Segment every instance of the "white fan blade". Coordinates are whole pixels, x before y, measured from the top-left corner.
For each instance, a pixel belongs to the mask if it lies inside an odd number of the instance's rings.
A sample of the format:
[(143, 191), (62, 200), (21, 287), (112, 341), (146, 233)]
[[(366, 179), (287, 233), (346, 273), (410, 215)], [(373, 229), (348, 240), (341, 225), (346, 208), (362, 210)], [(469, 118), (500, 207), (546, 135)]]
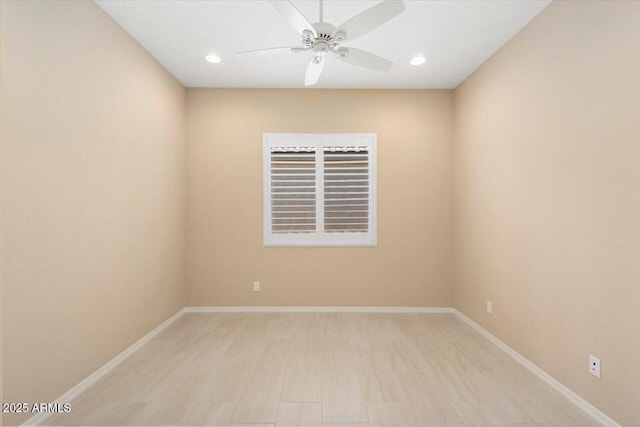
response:
[(307, 67), (305, 77), (305, 81), (304, 85), (309, 86), (314, 85), (318, 80), (323, 70), (325, 61), (323, 56), (315, 56), (310, 62)]
[(366, 51), (354, 48), (342, 48), (334, 55), (339, 59), (353, 65), (379, 71), (388, 71), (393, 66), (393, 62), (381, 57)]
[(342, 32), (346, 35), (345, 41), (350, 41), (365, 34), (383, 24), (405, 10), (404, 3), (400, 0), (386, 0), (359, 14), (348, 20), (338, 27), (335, 33)]
[(271, 5), (278, 11), (289, 24), (301, 34), (306, 30), (310, 31), (316, 36), (318, 36), (313, 26), (299, 10), (288, 0), (270, 0)]
[(285, 54), (287, 53), (298, 52), (305, 49), (305, 48), (294, 46), (290, 47), (278, 47), (262, 49), (252, 50), (246, 51), (236, 52), (236, 54), (249, 54), (259, 56), (275, 54)]

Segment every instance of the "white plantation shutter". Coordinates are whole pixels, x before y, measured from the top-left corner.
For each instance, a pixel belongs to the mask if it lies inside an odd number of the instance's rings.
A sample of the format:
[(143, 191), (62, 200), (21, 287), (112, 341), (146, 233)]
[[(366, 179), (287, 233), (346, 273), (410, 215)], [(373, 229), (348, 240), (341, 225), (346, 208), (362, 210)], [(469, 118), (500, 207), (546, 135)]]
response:
[(290, 233), (315, 233), (316, 227), (316, 147), (310, 147), (298, 148), (274, 147), (270, 153), (271, 164), (270, 168), (271, 192), (271, 228), (273, 233), (285, 234)]
[(370, 197), (369, 174), (369, 147), (350, 146), (345, 147), (324, 147), (324, 232), (344, 232), (367, 233), (369, 229), (369, 205)]
[(375, 134), (264, 134), (264, 245), (332, 246), (337, 245), (376, 245), (375, 214)]

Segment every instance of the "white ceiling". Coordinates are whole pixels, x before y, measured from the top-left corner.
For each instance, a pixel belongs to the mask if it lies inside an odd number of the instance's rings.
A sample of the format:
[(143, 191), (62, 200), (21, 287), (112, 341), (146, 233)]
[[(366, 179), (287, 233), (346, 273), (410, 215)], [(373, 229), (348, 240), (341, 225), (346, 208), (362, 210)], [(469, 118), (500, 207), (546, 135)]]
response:
[[(272, 47), (301, 45), (300, 35), (292, 29), (266, 0), (149, 1), (109, 0), (96, 0), (97, 4), (127, 31), (186, 87), (302, 88), (306, 66), (312, 55), (308, 53), (267, 56), (235, 55), (240, 51)], [(394, 68), (387, 72), (373, 71), (353, 66), (330, 56), (316, 88), (344, 88), (451, 89), (458, 85), (549, 4), (549, 0), (449, 1), (405, 0), (405, 11), (380, 27), (344, 46), (364, 49), (395, 62)], [(365, 0), (324, 0), (324, 21), (337, 25), (380, 2)], [(292, 0), (297, 8), (312, 22), (319, 21), (318, 0)], [(423, 66), (411, 66), (408, 61), (415, 55), (424, 55), (428, 60)], [(216, 53), (223, 60), (218, 64), (207, 63), (203, 57), (210, 53)]]

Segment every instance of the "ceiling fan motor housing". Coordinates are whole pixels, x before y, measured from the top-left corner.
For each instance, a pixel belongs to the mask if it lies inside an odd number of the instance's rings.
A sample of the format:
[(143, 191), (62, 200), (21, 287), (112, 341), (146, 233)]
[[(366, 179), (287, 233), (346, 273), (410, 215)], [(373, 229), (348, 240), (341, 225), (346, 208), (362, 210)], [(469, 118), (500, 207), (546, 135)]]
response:
[(328, 23), (322, 22), (312, 24), (316, 32), (318, 40), (323, 40), (328, 42), (333, 40), (333, 36), (336, 30), (336, 27)]
[(332, 51), (342, 58), (346, 57), (348, 54), (348, 50), (344, 48), (340, 48), (340, 43), (346, 39), (346, 34), (341, 31), (336, 31), (336, 27), (328, 23), (322, 22), (312, 24), (316, 34), (314, 34), (311, 30), (305, 30), (302, 34), (302, 43), (305, 48), (313, 48), (316, 54), (323, 55), (328, 51)]

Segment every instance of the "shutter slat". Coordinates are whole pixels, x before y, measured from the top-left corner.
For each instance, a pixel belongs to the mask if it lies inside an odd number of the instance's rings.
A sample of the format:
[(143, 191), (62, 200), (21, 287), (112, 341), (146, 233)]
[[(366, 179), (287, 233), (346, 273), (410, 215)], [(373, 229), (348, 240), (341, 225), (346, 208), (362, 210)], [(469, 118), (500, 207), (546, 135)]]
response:
[(282, 168), (280, 169), (272, 169), (271, 172), (273, 177), (284, 176), (290, 176), (294, 177), (298, 179), (306, 179), (306, 176), (313, 176), (315, 180), (315, 171), (306, 169), (294, 169)]
[(276, 206), (272, 209), (272, 213), (283, 212), (297, 212), (314, 211), (315, 209), (315, 204), (313, 205), (296, 205), (292, 206), (288, 205), (280, 205)]
[(359, 211), (337, 212), (325, 212), (326, 218), (341, 218), (358, 217), (362, 217), (367, 218), (368, 216), (368, 211), (362, 210), (363, 211)]
[(315, 200), (274, 200), (273, 203), (274, 206), (279, 206), (284, 207), (289, 206), (293, 206), (293, 207), (301, 205), (306, 206), (311, 206), (315, 208), (316, 202), (315, 204)]
[(359, 199), (368, 200), (369, 196), (368, 193), (359, 194), (357, 193), (331, 193), (324, 198), (326, 202), (332, 201), (336, 202), (342, 200), (354, 200)]
[(312, 188), (306, 187), (284, 187), (280, 188), (272, 188), (272, 193), (286, 193), (290, 194), (315, 192), (315, 188), (311, 187)]

